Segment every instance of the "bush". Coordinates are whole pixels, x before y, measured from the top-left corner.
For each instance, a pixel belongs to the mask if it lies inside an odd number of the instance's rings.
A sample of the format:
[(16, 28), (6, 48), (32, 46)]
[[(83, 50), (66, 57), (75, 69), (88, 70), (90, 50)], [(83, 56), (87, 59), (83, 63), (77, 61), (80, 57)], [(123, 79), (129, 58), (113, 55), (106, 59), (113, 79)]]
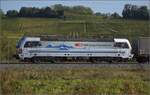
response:
[(8, 12), (7, 10), (6, 16), (11, 17), (17, 17), (18, 15), (18, 11), (14, 10), (9, 10)]

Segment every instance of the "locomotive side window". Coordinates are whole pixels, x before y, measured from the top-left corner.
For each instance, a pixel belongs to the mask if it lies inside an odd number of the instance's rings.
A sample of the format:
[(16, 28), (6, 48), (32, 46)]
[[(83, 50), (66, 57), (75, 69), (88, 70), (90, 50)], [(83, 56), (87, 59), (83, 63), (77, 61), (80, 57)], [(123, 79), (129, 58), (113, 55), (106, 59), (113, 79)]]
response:
[(37, 41), (29, 41), (25, 43), (24, 47), (27, 48), (29, 47), (32, 48), (36, 47), (41, 46), (41, 43)]
[(129, 47), (127, 43), (123, 43), (117, 42), (119, 43), (115, 43), (114, 47), (123, 48), (129, 48)]

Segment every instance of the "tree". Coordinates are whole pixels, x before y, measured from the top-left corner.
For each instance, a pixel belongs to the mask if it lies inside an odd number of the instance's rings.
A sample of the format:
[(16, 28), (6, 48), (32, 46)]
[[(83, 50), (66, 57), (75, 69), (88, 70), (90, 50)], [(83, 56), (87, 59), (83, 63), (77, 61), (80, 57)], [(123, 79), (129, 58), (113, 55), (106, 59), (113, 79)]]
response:
[(54, 11), (49, 7), (45, 7), (47, 8), (44, 8), (44, 11), (45, 17), (54, 17), (55, 15)]
[(130, 4), (126, 4), (124, 8), (122, 14), (124, 19), (125, 18), (131, 18), (131, 9), (132, 5)]
[(56, 12), (56, 16), (59, 18), (64, 18), (64, 11), (66, 11), (70, 10), (70, 8), (66, 6), (64, 6), (60, 4), (56, 4), (52, 6), (53, 10)]
[(134, 19), (138, 19), (139, 15), (138, 17), (139, 13), (138, 15), (138, 6), (134, 5), (132, 5), (131, 8), (131, 15), (132, 17), (130, 18)]
[(64, 18), (64, 10), (60, 10), (56, 11), (56, 14), (58, 18)]
[(91, 8), (86, 7), (82, 6), (74, 6), (72, 9), (73, 12), (78, 14), (91, 15), (93, 14), (93, 10), (92, 12)]
[(130, 19), (141, 19), (148, 20), (149, 18), (149, 11), (147, 7), (148, 6), (139, 6), (128, 4), (127, 3), (124, 7), (123, 12), (122, 11), (123, 18)]
[(56, 18), (57, 17), (56, 12), (49, 7), (42, 8), (40, 9), (41, 8), (31, 7), (23, 7), (20, 9), (19, 16), (22, 17), (44, 17), (53, 18), (51, 17)]
[(22, 17), (26, 17), (27, 15), (27, 8), (26, 7), (22, 7), (19, 12), (19, 16)]
[(6, 16), (11, 17), (17, 17), (18, 15), (18, 11), (14, 10), (9, 10), (8, 12), (7, 10)]
[(144, 19), (148, 19), (149, 17), (149, 12), (147, 8), (147, 6), (142, 6), (139, 8), (139, 12), (140, 16), (139, 18)]
[(56, 4), (52, 6), (53, 10), (56, 11), (64, 10), (64, 6), (60, 4)]
[(70, 13), (78, 14), (83, 15), (83, 14), (86, 15), (92, 15), (93, 14), (93, 10), (92, 12), (91, 8), (82, 6), (75, 6), (71, 7), (67, 6), (64, 6), (60, 4), (57, 4), (52, 6), (53, 10), (60, 13), (60, 12), (63, 13), (63, 12)]
[(96, 12), (95, 15), (98, 16), (102, 16), (103, 14), (99, 12)]
[[(93, 12), (90, 8), (82, 6), (76, 6), (72, 7), (64, 6), (60, 4), (57, 4), (53, 6), (51, 7), (53, 8), (49, 7), (42, 8), (30, 7), (22, 7), (19, 12), (19, 14), (15, 11), (11, 11), (10, 9), (7, 13), (7, 16), (14, 16), (16, 15), (14, 14), (18, 14), (16, 16), (22, 17), (41, 17), (56, 18), (63, 18), (63, 19), (65, 18), (65, 14), (64, 13), (74, 14), (77, 15), (75, 14), (84, 15), (93, 15)], [(13, 12), (14, 15), (12, 15)]]
[(121, 17), (118, 13), (114, 12), (115, 13), (111, 14), (111, 17), (114, 18), (121, 18)]
[(22, 17), (36, 17), (38, 15), (39, 9), (34, 7), (22, 7), (19, 12), (19, 16)]

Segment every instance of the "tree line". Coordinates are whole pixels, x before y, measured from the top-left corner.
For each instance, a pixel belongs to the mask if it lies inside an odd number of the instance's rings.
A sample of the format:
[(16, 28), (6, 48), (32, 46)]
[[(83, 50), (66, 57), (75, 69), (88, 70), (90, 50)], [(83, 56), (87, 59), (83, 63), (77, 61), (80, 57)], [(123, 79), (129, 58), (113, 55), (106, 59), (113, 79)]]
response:
[(40, 17), (55, 18), (63, 18), (64, 16), (64, 12), (65, 11), (61, 10), (56, 11), (49, 7), (42, 8), (30, 7), (22, 7), (19, 11), (19, 12), (16, 10), (11, 10), (7, 11), (6, 16), (9, 17)]
[(93, 14), (93, 12), (90, 8), (82, 6), (74, 6), (72, 7), (64, 6), (60, 4), (55, 4), (57, 5), (54, 5), (50, 7), (41, 8), (31, 7), (22, 7), (19, 11), (15, 10), (8, 10), (6, 14), (7, 17), (40, 17), (55, 18), (63, 18), (65, 17), (64, 12), (72, 13), (76, 14), (85, 15), (89, 15)]
[(133, 19), (139, 19), (148, 20), (150, 15), (149, 11), (150, 11), (147, 7), (148, 6), (139, 6), (130, 4), (126, 4), (124, 7), (123, 11), (122, 12), (122, 18), (118, 13), (114, 12), (113, 14), (108, 13), (106, 14), (98, 12), (94, 14), (91, 8), (82, 6), (75, 6), (71, 7), (67, 6), (64, 6), (60, 4), (55, 4), (57, 5), (54, 5), (50, 7), (41, 8), (31, 7), (22, 7), (19, 11), (15, 10), (8, 10), (6, 14), (3, 13), (1, 9), (0, 11), (0, 15), (1, 14), (3, 18), (3, 16), (12, 17), (39, 17), (56, 18), (65, 18), (65, 13), (76, 15), (76, 14), (83, 15), (91, 15), (102, 16), (108, 18), (108, 17), (111, 18), (116, 18)]
[(91, 8), (80, 5), (71, 7), (68, 6), (64, 6), (60, 4), (55, 4), (57, 5), (53, 5), (52, 7), (55, 11), (60, 10), (62, 10), (67, 13), (77, 14), (84, 15), (93, 15), (93, 10)]
[(122, 17), (117, 13), (115, 12), (111, 14), (109, 13), (101, 13), (99, 12), (95, 13), (95, 15), (100, 16), (102, 16), (108, 18), (108, 17), (111, 18), (116, 18), (131, 19), (137, 19), (148, 20), (150, 15), (150, 10), (146, 7), (148, 6), (139, 6), (130, 4), (126, 4), (125, 3), (124, 8), (122, 12)]
[(123, 18), (128, 19), (139, 19), (148, 20), (150, 15), (149, 11), (150, 11), (147, 7), (148, 6), (139, 6), (130, 4), (126, 4), (124, 7), (123, 12), (122, 11)]
[(113, 14), (109, 13), (104, 13), (96, 12), (95, 15), (97, 16), (101, 16), (105, 18), (110, 18), (119, 19), (123, 18), (116, 12), (112, 13)]

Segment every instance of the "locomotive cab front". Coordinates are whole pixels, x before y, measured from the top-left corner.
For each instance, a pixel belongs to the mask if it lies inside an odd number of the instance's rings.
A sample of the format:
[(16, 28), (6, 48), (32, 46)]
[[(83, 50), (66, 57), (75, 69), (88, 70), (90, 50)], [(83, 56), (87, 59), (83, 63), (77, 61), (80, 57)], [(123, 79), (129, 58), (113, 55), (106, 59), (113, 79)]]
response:
[(131, 54), (132, 48), (130, 43), (129, 40), (125, 39), (114, 39), (115, 43), (114, 42), (114, 46), (118, 51), (119, 52), (118, 55), (119, 56), (126, 59), (131, 59), (133, 56), (133, 54)]
[(36, 37), (22, 37), (19, 41), (16, 47), (16, 54), (20, 60), (21, 58), (23, 61), (25, 57), (30, 57), (29, 54), (28, 50), (34, 48), (41, 46), (40, 38)]

